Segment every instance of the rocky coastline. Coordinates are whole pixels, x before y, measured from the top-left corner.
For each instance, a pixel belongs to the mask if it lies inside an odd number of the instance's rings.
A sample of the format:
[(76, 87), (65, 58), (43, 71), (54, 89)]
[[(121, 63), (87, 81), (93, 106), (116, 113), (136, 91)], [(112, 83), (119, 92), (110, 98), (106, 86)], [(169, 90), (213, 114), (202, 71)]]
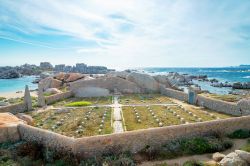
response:
[(64, 64), (57, 65), (53, 66), (51, 63), (47, 62), (41, 62), (39, 66), (35, 65), (25, 64), (20, 66), (16, 66), (14, 67), (8, 66), (0, 67), (0, 79), (8, 79), (19, 78), (23, 76), (33, 76), (31, 75), (39, 76), (37, 80), (33, 82), (35, 83), (39, 83), (39, 78), (43, 78), (42, 79), (59, 72), (71, 73), (92, 74), (105, 74), (111, 71), (115, 71), (112, 69), (108, 69), (107, 67), (103, 66), (87, 66), (86, 64), (82, 63), (78, 63), (74, 66), (67, 66)]

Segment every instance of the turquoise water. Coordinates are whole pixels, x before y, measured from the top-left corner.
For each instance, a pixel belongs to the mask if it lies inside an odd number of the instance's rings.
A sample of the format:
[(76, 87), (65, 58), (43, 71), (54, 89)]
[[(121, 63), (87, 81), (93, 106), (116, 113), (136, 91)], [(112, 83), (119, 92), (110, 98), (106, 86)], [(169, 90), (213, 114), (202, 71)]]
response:
[(0, 79), (0, 93), (3, 92), (9, 92), (24, 91), (25, 85), (28, 85), (30, 90), (36, 89), (37, 88), (37, 84), (34, 84), (31, 82), (37, 78), (34, 76), (26, 76), (24, 77), (23, 77), (15, 79)]

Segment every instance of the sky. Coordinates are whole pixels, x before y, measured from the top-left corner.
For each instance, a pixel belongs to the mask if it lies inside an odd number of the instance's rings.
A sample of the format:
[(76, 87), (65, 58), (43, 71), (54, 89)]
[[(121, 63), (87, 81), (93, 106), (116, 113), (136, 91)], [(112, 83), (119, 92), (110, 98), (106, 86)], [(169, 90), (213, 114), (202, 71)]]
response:
[(250, 0), (244, 0), (134, 0), (19, 0), (0, 0), (0, 66), (9, 65), (18, 65), (26, 63), (33, 64), (38, 64), (42, 61), (48, 61), (54, 64), (65, 64), (72, 65), (76, 63), (85, 63), (89, 65), (102, 65), (116, 69), (122, 69), (138, 67), (209, 67), (232, 66), (243, 64), (250, 64)]

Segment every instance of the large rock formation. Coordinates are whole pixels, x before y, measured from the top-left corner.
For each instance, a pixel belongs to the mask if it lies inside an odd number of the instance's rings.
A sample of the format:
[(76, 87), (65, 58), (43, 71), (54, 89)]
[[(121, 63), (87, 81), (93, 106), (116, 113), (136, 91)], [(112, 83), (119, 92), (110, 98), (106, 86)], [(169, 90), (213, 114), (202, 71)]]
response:
[(105, 96), (109, 96), (110, 94), (109, 90), (104, 88), (96, 87), (82, 87), (78, 89), (75, 92), (75, 96), (78, 97), (92, 97)]
[(154, 78), (154, 79), (161, 84), (162, 84), (167, 88), (174, 88), (170, 83), (167, 76), (165, 75), (157, 75), (152, 77)]
[(60, 88), (62, 85), (62, 81), (55, 79), (51, 77), (46, 77), (48, 78), (43, 79), (39, 82), (40, 86), (43, 90), (44, 91), (45, 91), (50, 88)]
[(10, 69), (0, 68), (0, 79), (8, 79), (17, 78), (21, 77), (20, 73), (18, 71), (14, 69)]
[(144, 92), (148, 93), (149, 91), (149, 93), (154, 92), (159, 92), (159, 83), (151, 76), (146, 74), (136, 73), (130, 73), (127, 77), (126, 79), (131, 82), (133, 82), (137, 84), (143, 91)]
[(46, 90), (45, 93), (54, 94), (62, 93), (62, 91), (61, 91), (56, 88), (50, 88)]
[(117, 91), (123, 93), (140, 93), (141, 91), (139, 87), (134, 83), (124, 79), (116, 77), (102, 77), (100, 78), (99, 78), (91, 80), (86, 80), (78, 81), (70, 83), (70, 90), (71, 90), (75, 93), (81, 88), (97, 87), (109, 90), (111, 92)]
[(29, 115), (22, 113), (18, 113), (16, 116), (20, 119), (24, 121), (29, 125), (33, 125), (32, 126), (34, 125), (34, 121), (32, 117)]
[(115, 71), (117, 72), (113, 71), (115, 72), (111, 72), (107, 74), (106, 73), (106, 77), (119, 77), (123, 79), (126, 79), (127, 77), (130, 73), (125, 71)]

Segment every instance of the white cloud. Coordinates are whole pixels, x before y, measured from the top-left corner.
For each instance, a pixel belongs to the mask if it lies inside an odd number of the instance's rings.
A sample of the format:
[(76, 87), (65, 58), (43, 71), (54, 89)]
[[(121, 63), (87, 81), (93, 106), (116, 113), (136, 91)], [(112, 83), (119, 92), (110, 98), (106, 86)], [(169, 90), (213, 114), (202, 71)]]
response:
[[(34, 0), (14, 1), (6, 1), (0, 0), (4, 13), (1, 14), (0, 21), (0, 27), (8, 25), (13, 27), (20, 32), (28, 34), (54, 34), (58, 35), (63, 34), (81, 40), (90, 40), (99, 44), (95, 47), (88, 47), (88, 45), (80, 45), (74, 46), (74, 43), (68, 43), (72, 48), (77, 47), (74, 52), (78, 56), (88, 54), (92, 54), (92, 58), (88, 57), (91, 62), (95, 62), (97, 58), (102, 58), (104, 64), (114, 67), (118, 64), (125, 67), (130, 66), (194, 66), (198, 64), (203, 65), (214, 65), (206, 60), (209, 57), (223, 56), (224, 60), (229, 55), (231, 59), (233, 54), (230, 45), (242, 41), (239, 35), (232, 31), (233, 27), (250, 22), (250, 17), (241, 17), (249, 11), (249, 3), (233, 5), (225, 1), (221, 2), (199, 1), (199, 2), (191, 0), (187, 1), (179, 0), (172, 1), (168, 0), (157, 0), (153, 1), (149, 0), (96, 0), (86, 1), (78, 0), (74, 1), (60, 0), (48, 0), (38, 1)], [(125, 24), (132, 28), (125, 32), (120, 27)], [(17, 36), (14, 34), (8, 36), (14, 40)], [(119, 19), (110, 17), (117, 14)], [(190, 60), (187, 56), (191, 57), (195, 63)], [(230, 11), (226, 10), (231, 7)], [(104, 57), (109, 57), (108, 60)], [(25, 41), (24, 39), (19, 41)]]

